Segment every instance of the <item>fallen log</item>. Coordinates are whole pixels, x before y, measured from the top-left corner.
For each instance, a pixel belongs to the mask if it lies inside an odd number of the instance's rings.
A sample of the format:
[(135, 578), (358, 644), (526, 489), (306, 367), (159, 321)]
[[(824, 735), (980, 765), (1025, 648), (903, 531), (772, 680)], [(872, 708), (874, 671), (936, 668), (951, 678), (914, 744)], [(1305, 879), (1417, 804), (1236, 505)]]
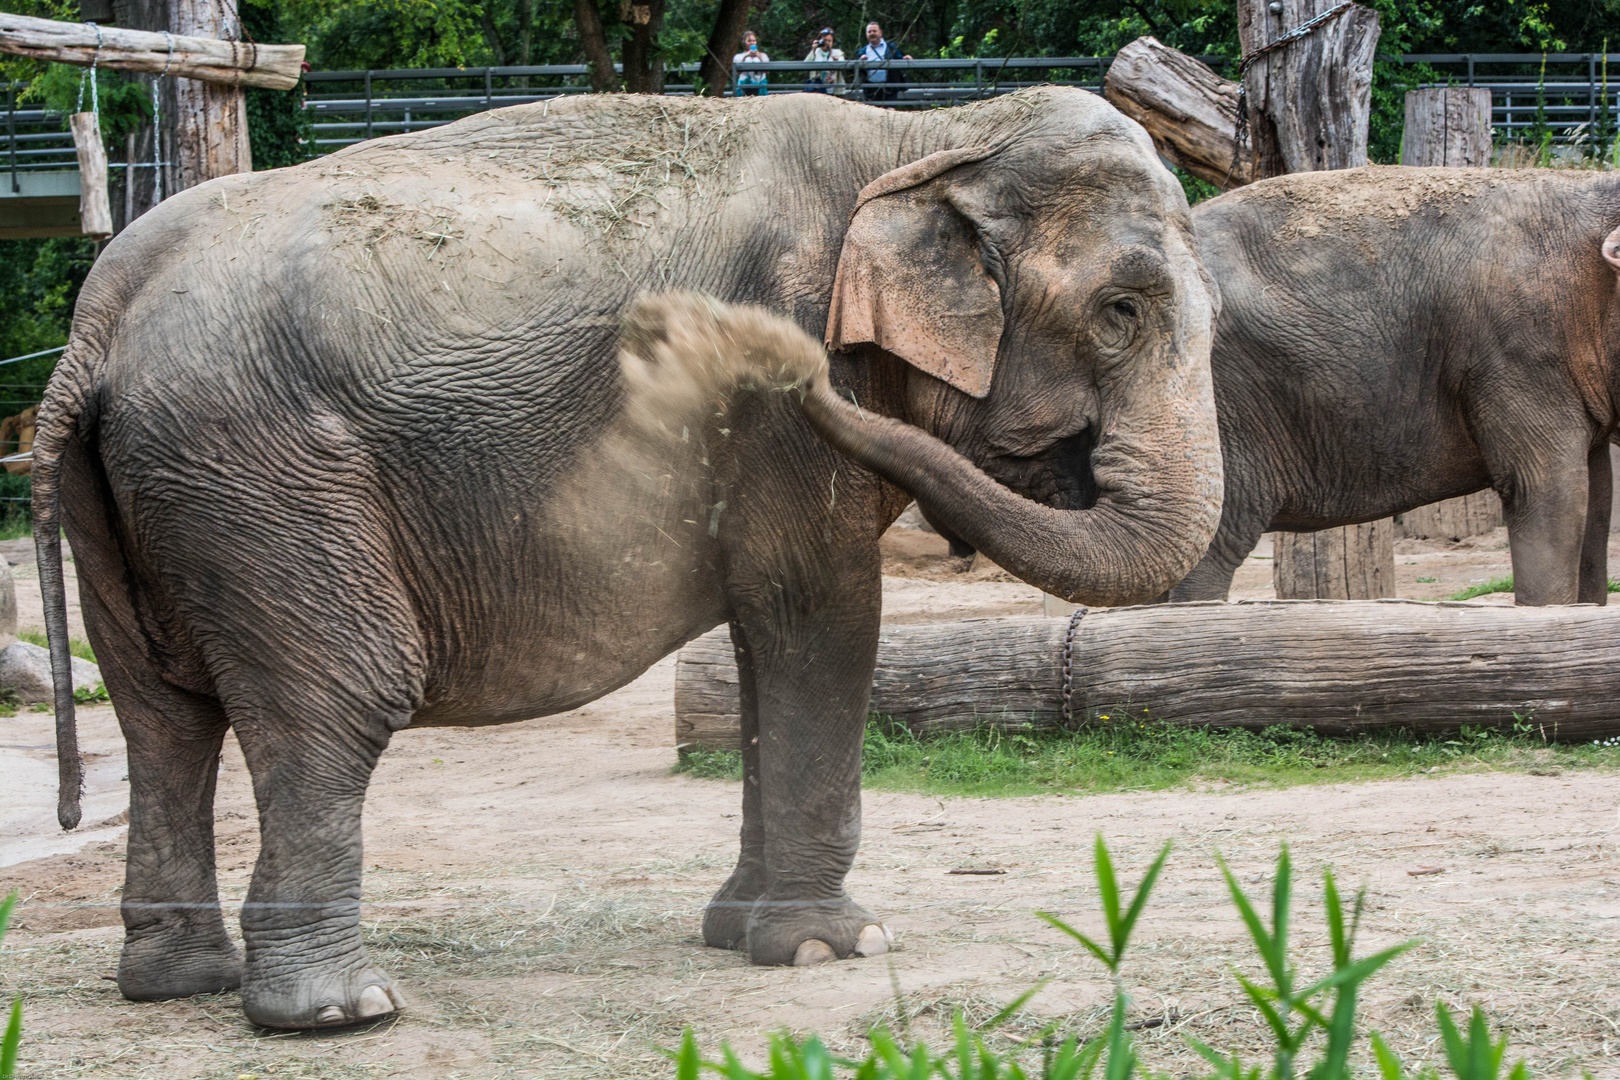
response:
[(69, 64), (177, 76), (230, 85), (290, 89), (298, 84), (305, 51), (304, 45), (267, 45), (56, 21), (0, 12), (0, 52)]
[(1123, 46), (1110, 66), (1105, 79), (1105, 97), (1122, 112), (1144, 126), (1162, 157), (1196, 176), (1225, 189), (1257, 180), (1257, 158), (1251, 149), (1241, 156), (1233, 168), (1233, 149), (1237, 118), (1238, 83), (1222, 78), (1204, 64), (1148, 35)]
[[(1528, 717), (1548, 739), (1575, 740), (1620, 735), (1620, 673), (1613, 659), (1620, 646), (1620, 608), (1585, 605), (1525, 608), (1469, 603), (1316, 600), (1158, 605), (1091, 611), (1080, 621), (1073, 640), (1073, 714), (1077, 720), (1103, 724), (1129, 717), (1186, 725), (1255, 728), (1286, 723), (1336, 735), (1390, 727), (1441, 733), (1467, 725), (1502, 728)], [(988, 726), (1051, 726), (1062, 724), (1062, 659), (1068, 619), (1018, 617), (883, 627), (870, 709), (917, 733)], [(736, 749), (740, 736), (737, 672), (728, 632), (724, 626), (689, 643), (678, 656), (674, 694), (676, 744), (683, 749)]]

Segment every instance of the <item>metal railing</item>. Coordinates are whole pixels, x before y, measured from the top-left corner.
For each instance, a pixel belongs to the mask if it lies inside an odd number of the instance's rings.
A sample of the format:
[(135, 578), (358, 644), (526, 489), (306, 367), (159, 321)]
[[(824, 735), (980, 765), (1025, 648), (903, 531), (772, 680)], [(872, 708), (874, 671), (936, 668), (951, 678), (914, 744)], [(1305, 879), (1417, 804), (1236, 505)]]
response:
[[(370, 137), (437, 126), (478, 111), (589, 91), (590, 69), (584, 65), (539, 65), (480, 68), (311, 72), (306, 77), (306, 108), (314, 113), (315, 147), (321, 154)], [(1604, 131), (1612, 136), (1620, 108), (1620, 54), (1566, 53), (1554, 54), (1416, 54), (1379, 58), (1405, 66), (1423, 65), (1438, 78), (1422, 82), (1487, 87), (1493, 98), (1493, 126), (1501, 137), (1547, 136), (1564, 143)], [(824, 62), (784, 61), (746, 65), (745, 71), (765, 74), (767, 94), (805, 92), (811, 72), (837, 72), (844, 80), (831, 91), (885, 108), (922, 108), (979, 100), (1039, 83), (1079, 86), (1099, 92), (1111, 58), (1091, 56)], [(664, 92), (676, 96), (693, 94), (698, 64), (668, 68)], [(1231, 57), (1201, 56), (1199, 60), (1228, 75), (1235, 66)], [(881, 68), (905, 78), (881, 87), (871, 83), (870, 73)], [(1615, 79), (1605, 80), (1607, 64), (1615, 66)], [(726, 93), (737, 92), (737, 70)]]
[[(483, 110), (589, 92), (590, 68), (582, 64), (392, 70), (311, 72), (304, 76), (304, 107), (312, 114), (315, 156), (373, 137), (435, 127)], [(1415, 54), (1380, 58), (1404, 66), (1422, 65), (1423, 84), (1448, 83), (1489, 88), (1498, 138), (1549, 137), (1558, 143), (1613, 135), (1620, 124), (1620, 52), (1549, 54)], [(735, 93), (742, 71), (764, 74), (769, 95), (818, 89), (806, 81), (816, 72), (834, 72), (844, 80), (827, 88), (834, 93), (885, 108), (928, 108), (979, 100), (1038, 84), (1071, 85), (1099, 92), (1112, 57), (1032, 57), (823, 62), (783, 61), (739, 66), (726, 93)], [(14, 83), (7, 88), (7, 146), (0, 167), (9, 172), (11, 193), (19, 192), (18, 174), (28, 170), (74, 170), (77, 159), (63, 117), (37, 106), (19, 107)], [(664, 92), (677, 96), (693, 94), (698, 64), (668, 68)], [(1199, 56), (1200, 60), (1229, 76), (1235, 66), (1231, 57)], [(882, 85), (871, 82), (871, 72), (886, 70), (890, 81)], [(1605, 78), (1612, 64), (1615, 78)]]

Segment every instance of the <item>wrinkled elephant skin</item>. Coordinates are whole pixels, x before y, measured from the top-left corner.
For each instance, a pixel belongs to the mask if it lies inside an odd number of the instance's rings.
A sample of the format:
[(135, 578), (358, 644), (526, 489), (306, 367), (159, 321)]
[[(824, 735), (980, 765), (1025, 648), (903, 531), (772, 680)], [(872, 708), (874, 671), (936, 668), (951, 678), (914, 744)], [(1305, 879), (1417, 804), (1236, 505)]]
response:
[(1513, 170), (1372, 167), (1269, 179), (1201, 204), (1193, 210), (1201, 253), (1221, 295), (1213, 362), (1226, 481), (1222, 522), (1206, 557), (1170, 595), (1174, 601), (1224, 598), (1236, 569), (1266, 529), (1306, 531), (1378, 519), (1492, 486), (1502, 496), (1518, 603), (1607, 602), (1606, 560), (1611, 494), (1608, 448), (1620, 395), (1620, 312), (1617, 290), (1620, 183), (1612, 174), (1544, 169)]
[[(493, 111), (435, 130), (366, 142), (305, 166), (215, 180), (161, 204), (110, 244), (82, 290), (72, 340), (42, 409), (34, 479), (48, 621), (62, 635), (56, 525), (64, 526), (78, 561), (84, 616), (128, 741), (132, 804), (119, 986), (130, 998), (166, 998), (240, 985), (248, 1018), (281, 1029), (345, 1024), (394, 1010), (400, 999), (360, 944), (361, 811), (369, 776), (392, 733), (410, 725), (488, 725), (572, 709), (617, 688), (699, 633), (729, 622), (739, 658), (746, 771), (739, 863), (705, 913), (704, 939), (772, 965), (882, 953), (888, 933), (843, 890), (860, 834), (860, 751), (879, 628), (879, 536), (913, 496), (957, 535), (1036, 584), (1086, 602), (1125, 603), (1160, 593), (1193, 567), (1218, 522), (1221, 478), (1208, 354), (1212, 307), (1182, 194), (1142, 131), (1092, 94), (1052, 88), (926, 114), (900, 114), (814, 95), (723, 102), (601, 95)], [(246, 754), (261, 818), (262, 848), (242, 915), (245, 956), (227, 939), (217, 901), (211, 832), (215, 760), (228, 725)], [(70, 697), (60, 711), (65, 825), (77, 819)]]

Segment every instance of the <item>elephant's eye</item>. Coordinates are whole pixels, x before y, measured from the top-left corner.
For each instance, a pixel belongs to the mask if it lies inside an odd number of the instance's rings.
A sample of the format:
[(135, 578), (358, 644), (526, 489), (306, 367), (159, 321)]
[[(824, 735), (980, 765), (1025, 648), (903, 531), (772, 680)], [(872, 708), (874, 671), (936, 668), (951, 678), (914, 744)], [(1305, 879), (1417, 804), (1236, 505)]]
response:
[(1134, 319), (1137, 314), (1137, 309), (1134, 303), (1129, 300), (1121, 300), (1116, 302), (1113, 306), (1116, 312), (1128, 319)]

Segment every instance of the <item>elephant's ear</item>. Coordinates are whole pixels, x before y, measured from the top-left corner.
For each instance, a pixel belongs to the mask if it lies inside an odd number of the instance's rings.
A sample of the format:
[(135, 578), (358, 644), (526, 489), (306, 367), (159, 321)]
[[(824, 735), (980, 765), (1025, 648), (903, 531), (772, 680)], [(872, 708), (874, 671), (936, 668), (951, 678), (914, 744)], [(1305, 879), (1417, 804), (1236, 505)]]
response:
[(1620, 272), (1620, 228), (1616, 228), (1608, 234), (1602, 244), (1601, 250), (1604, 258), (1615, 271)]
[(844, 241), (835, 279), (826, 342), (834, 350), (869, 341), (975, 398), (983, 398), (989, 391), (1004, 323), (1000, 289), (985, 267), (973, 223), (950, 201), (945, 172), (989, 156), (994, 150), (981, 147), (939, 152), (879, 177), (861, 192)]

